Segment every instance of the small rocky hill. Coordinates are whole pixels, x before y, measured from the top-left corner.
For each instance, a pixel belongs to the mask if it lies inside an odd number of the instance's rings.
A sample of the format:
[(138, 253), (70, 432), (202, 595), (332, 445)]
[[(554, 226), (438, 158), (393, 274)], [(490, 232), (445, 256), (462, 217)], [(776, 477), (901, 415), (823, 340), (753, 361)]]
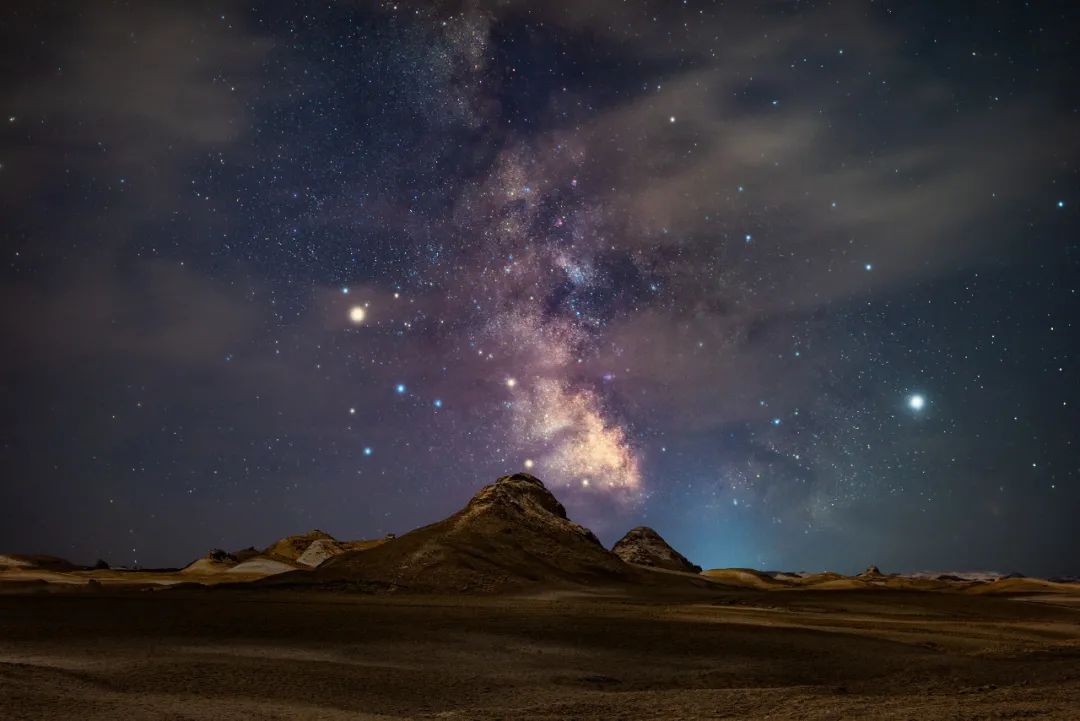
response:
[(189, 574), (212, 573), (223, 573), (233, 568), (241, 561), (233, 554), (221, 549), (212, 549), (208, 554), (188, 564), (179, 572)]
[(672, 547), (654, 530), (648, 527), (638, 527), (631, 530), (612, 547), (613, 553), (627, 563), (689, 573), (700, 573), (702, 569), (688, 560)]
[(211, 550), (207, 555), (192, 562), (180, 572), (187, 574), (224, 574), (250, 576), (269, 576), (299, 569), (312, 569), (322, 564), (328, 559), (347, 552), (367, 549), (383, 543), (385, 539), (357, 541), (338, 541), (324, 531), (316, 529), (307, 533), (288, 536), (281, 539), (261, 552), (253, 547), (232, 552), (216, 549)]
[(329, 534), (317, 528), (307, 533), (288, 536), (279, 540), (267, 548), (262, 554), (274, 558), (283, 559), (295, 562), (317, 541), (326, 541), (334, 544), (338, 542)]

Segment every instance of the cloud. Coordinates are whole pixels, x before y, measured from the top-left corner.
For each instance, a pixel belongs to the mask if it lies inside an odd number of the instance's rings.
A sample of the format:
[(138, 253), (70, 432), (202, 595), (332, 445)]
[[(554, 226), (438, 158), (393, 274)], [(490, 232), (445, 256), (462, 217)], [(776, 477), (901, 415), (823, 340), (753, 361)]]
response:
[(4, 365), (18, 367), (30, 365), (69, 365), (88, 358), (107, 358), (130, 367), (142, 363), (173, 366), (219, 364), (230, 351), (240, 348), (262, 329), (258, 307), (241, 291), (170, 261), (140, 261), (121, 275), (113, 266), (93, 265), (54, 279), (47, 287), (27, 282), (3, 287), (3, 324), (12, 331), (12, 340), (21, 352), (5, 356)]
[(119, 11), (72, 12), (71, 16), (47, 19), (43, 8), (29, 12), (23, 23), (50, 23), (56, 36), (50, 46), (58, 49), (35, 70), (9, 79), (8, 96), (19, 135), (6, 139), (5, 169), (24, 180), (18, 189), (6, 186), (5, 201), (25, 199), (25, 192), (71, 179), (73, 170), (91, 177), (78, 180), (99, 185), (118, 184), (123, 177), (128, 191), (157, 206), (177, 194), (184, 183), (183, 173), (199, 153), (224, 149), (249, 130), (247, 102), (260, 91), (254, 80), (273, 44), (242, 25), (238, 5), (223, 5), (212, 13), (195, 6), (136, 4)]

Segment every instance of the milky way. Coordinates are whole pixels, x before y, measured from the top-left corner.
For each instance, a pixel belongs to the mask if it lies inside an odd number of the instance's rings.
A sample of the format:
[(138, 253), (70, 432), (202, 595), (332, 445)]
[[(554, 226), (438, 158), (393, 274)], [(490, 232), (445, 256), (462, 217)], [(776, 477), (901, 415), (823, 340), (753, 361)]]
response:
[(5, 240), (3, 385), (9, 413), (4, 425), (0, 548), (149, 565), (182, 563), (212, 547), (242, 547), (319, 526), (344, 539), (403, 532), (451, 513), (493, 477), (527, 468), (553, 488), (573, 516), (609, 542), (634, 525), (650, 524), (702, 566), (853, 570), (873, 562), (887, 569), (978, 567), (1039, 573), (1075, 572), (1077, 480), (1077, 139), (1071, 4), (981, 8), (976, 16), (944, 8), (892, 8), (875, 3), (507, 2), (154, 5), (15, 4), (4, 27), (4, 123), (0, 131), (0, 200)]

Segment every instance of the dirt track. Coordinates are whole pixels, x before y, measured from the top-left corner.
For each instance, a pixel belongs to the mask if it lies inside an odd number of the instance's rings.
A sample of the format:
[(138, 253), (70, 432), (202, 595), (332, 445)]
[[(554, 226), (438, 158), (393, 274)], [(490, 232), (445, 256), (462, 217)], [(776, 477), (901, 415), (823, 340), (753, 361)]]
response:
[(1077, 719), (1080, 707), (1080, 613), (1074, 608), (1013, 599), (902, 592), (747, 592), (676, 601), (552, 597), (545, 599), (389, 598), (310, 593), (176, 590), (0, 595), (0, 694), (3, 719), (286, 718), (637, 719), (641, 718), (840, 719)]

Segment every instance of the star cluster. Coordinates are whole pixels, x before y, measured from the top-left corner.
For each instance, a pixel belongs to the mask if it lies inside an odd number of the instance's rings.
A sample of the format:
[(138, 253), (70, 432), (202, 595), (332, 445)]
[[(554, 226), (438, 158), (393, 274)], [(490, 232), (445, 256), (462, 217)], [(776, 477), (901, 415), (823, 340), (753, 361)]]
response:
[(498, 474), (529, 469), (553, 488), (573, 516), (610, 541), (633, 525), (650, 524), (701, 565), (815, 569), (977, 567), (1063, 574), (1079, 549), (1070, 511), (1080, 503), (1077, 457), (1078, 165), (1075, 10), (1070, 4), (900, 8), (878, 3), (504, 2), (85, 4), (16, 3), (3, 30), (6, 66), (0, 146), (0, 202), (5, 250), (3, 387), (6, 399), (0, 491), (0, 547), (141, 565), (180, 564), (211, 546), (240, 548), (317, 526), (345, 539), (399, 533), (447, 514)]

